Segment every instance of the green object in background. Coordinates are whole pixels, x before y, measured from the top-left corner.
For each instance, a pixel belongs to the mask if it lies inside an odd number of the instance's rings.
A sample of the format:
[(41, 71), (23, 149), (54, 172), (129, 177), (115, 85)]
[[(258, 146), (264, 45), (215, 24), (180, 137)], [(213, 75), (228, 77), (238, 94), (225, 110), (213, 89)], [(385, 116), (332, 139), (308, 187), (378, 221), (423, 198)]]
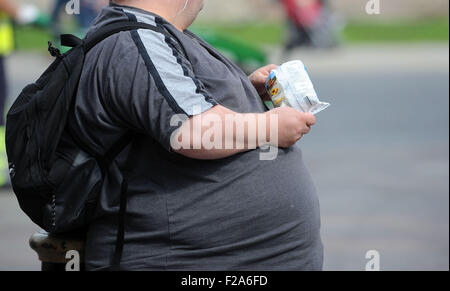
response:
[(273, 21), (269, 22), (261, 22), (217, 23), (202, 23), (194, 24), (192, 29), (195, 31), (200, 30), (208, 30), (220, 33), (220, 35), (228, 37), (251, 45), (256, 47), (278, 45), (283, 44), (285, 33), (285, 26), (284, 22), (276, 22)]
[(32, 26), (25, 26), (21, 27), (16, 27), (15, 34), (16, 38), (15, 40), (16, 44), (16, 48), (21, 51), (47, 51), (48, 47), (48, 41), (52, 41), (53, 37), (49, 31), (49, 30)]
[(194, 32), (207, 42), (220, 51), (225, 55), (233, 60), (243, 67), (250, 69), (266, 65), (267, 61), (267, 57), (265, 53), (260, 49), (256, 46), (244, 41), (233, 39), (232, 37), (222, 34), (219, 32), (212, 29), (206, 29), (194, 28)]
[(45, 28), (49, 28), (51, 24), (51, 17), (47, 14), (45, 14), (41, 13), (38, 17), (32, 24), (39, 27)]
[(343, 33), (344, 40), (349, 43), (394, 42), (441, 42), (449, 40), (449, 18), (434, 18), (430, 19), (399, 21), (355, 22), (350, 22), (346, 27)]

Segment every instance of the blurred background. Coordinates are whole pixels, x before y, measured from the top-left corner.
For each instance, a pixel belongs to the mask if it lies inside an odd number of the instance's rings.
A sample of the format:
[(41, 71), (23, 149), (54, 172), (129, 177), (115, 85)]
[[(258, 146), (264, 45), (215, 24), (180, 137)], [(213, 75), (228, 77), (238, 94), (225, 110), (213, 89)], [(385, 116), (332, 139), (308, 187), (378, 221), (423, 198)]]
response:
[[(301, 143), (305, 159), (315, 181), (321, 203), (323, 240), (325, 247), (325, 270), (365, 270), (367, 251), (376, 250), (380, 253), (382, 270), (449, 270), (449, 0), (331, 0), (327, 1), (313, 0), (206, 0), (205, 9), (192, 29), (235, 61), (247, 72), (267, 63), (279, 63), (300, 58), (307, 66), (320, 98), (333, 106), (318, 115), (318, 125)], [(16, 19), (14, 26), (14, 52), (2, 55), (7, 79), (7, 90), (6, 110), (27, 83), (34, 82), (52, 60), (47, 51), (47, 41), (54, 41), (59, 33), (75, 33), (82, 36), (103, 2), (99, 0), (82, 2), (82, 14), (69, 16), (64, 9), (68, 1), (32, 0), (14, 0), (15, 5), (33, 5), (25, 19)], [(7, 181), (0, 179), (3, 186), (0, 192), (0, 270), (39, 270), (40, 265), (36, 255), (28, 246), (28, 237), (38, 229), (20, 210)], [(4, 38), (0, 38), (0, 56), (6, 43)]]

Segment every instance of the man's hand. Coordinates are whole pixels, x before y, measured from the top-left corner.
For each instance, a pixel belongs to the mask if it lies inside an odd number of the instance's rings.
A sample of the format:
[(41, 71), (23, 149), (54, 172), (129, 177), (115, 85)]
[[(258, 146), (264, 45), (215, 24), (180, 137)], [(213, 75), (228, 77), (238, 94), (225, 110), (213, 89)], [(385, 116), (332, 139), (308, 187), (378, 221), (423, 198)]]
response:
[(282, 148), (287, 148), (293, 145), (298, 141), (305, 135), (309, 133), (312, 126), (315, 124), (316, 120), (315, 116), (309, 113), (303, 113), (289, 107), (280, 107), (265, 113), (269, 117), (274, 114), (278, 116), (278, 144), (274, 144), (271, 142), (272, 145)]
[(263, 101), (270, 101), (270, 98), (265, 87), (266, 80), (268, 79), (270, 72), (278, 67), (277, 65), (273, 64), (266, 66), (259, 69), (253, 73), (249, 76), (249, 79), (257, 91)]

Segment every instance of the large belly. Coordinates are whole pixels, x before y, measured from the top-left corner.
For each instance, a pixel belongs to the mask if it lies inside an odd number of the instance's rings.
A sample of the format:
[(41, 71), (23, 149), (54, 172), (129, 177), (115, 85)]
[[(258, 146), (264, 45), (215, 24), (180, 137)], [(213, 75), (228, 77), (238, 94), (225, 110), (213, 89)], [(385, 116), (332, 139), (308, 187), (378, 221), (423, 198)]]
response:
[[(193, 270), (320, 270), (322, 261), (322, 248), (319, 230), (320, 226), (319, 205), (314, 186), (302, 160), (301, 152), (297, 147), (287, 150), (281, 150), (277, 159), (273, 161), (260, 161), (258, 152), (254, 151), (221, 161), (199, 161), (172, 159), (162, 153), (149, 152), (153, 155), (139, 161), (130, 180), (127, 213), (127, 224), (126, 245), (124, 249), (123, 265), (152, 269)], [(88, 238), (86, 260), (90, 268), (107, 266), (113, 253), (116, 231), (116, 216), (106, 215), (92, 224)], [(111, 195), (106, 195), (100, 207), (109, 214), (115, 212), (107, 205), (114, 205)], [(144, 164), (148, 164), (150, 159), (155, 166), (150, 174)]]
[(311, 239), (317, 239), (317, 234), (320, 227), (319, 206), (314, 185), (308, 172), (303, 163), (300, 149), (295, 147), (288, 150), (281, 150), (276, 161), (259, 161), (257, 151), (247, 153), (226, 163), (218, 168), (213, 167), (209, 169), (209, 173), (202, 173), (203, 177), (198, 181), (184, 187), (178, 191), (168, 194), (168, 214), (172, 244), (173, 249), (184, 250), (208, 249), (214, 251), (222, 252), (259, 245), (269, 245), (289, 243), (296, 241), (307, 245)]

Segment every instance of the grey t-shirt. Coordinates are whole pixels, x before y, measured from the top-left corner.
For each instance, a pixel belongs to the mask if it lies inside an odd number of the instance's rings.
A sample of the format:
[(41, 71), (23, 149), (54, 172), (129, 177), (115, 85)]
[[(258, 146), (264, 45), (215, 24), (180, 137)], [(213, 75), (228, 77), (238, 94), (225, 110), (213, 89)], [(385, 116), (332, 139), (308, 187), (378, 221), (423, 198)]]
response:
[(181, 32), (159, 16), (135, 8), (113, 5), (101, 12), (90, 32), (108, 23), (124, 20), (144, 22), (157, 26), (169, 32), (170, 37), (154, 31), (143, 29), (119, 33), (106, 39), (88, 53), (80, 82), (74, 114), (69, 123), (98, 154), (104, 153), (128, 131), (136, 132), (136, 136), (131, 144), (113, 163), (107, 175), (93, 221), (87, 233), (86, 258), (87, 270), (100, 270), (110, 266), (114, 252), (119, 208), (120, 186), (124, 176), (128, 183), (124, 252), (121, 267), (126, 270), (318, 270), (322, 269), (323, 251), (320, 235), (319, 205), (314, 186), (302, 159), (302, 154), (298, 146), (279, 150), (277, 159), (270, 161), (260, 161), (260, 150), (254, 150), (223, 159), (210, 161), (190, 159), (170, 151), (170, 135), (178, 128), (170, 125), (170, 119), (175, 114), (195, 115), (205, 111), (218, 104), (240, 113), (264, 112), (265, 108), (256, 91), (243, 72), (209, 45), (189, 31)]

